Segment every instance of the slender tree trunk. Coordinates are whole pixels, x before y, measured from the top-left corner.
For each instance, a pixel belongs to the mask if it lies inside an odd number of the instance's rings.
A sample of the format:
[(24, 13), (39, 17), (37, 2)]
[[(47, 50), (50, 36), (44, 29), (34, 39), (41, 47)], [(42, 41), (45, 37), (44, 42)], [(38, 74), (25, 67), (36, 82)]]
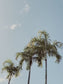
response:
[(45, 60), (45, 84), (47, 84), (47, 57)]
[(10, 84), (11, 78), (10, 76), (8, 83), (9, 84)]
[(46, 48), (47, 44), (47, 39), (45, 35), (45, 84), (47, 84), (47, 54), (46, 56), (47, 52)]
[(28, 84), (30, 84), (30, 78), (31, 70), (31, 66), (29, 71), (28, 78)]

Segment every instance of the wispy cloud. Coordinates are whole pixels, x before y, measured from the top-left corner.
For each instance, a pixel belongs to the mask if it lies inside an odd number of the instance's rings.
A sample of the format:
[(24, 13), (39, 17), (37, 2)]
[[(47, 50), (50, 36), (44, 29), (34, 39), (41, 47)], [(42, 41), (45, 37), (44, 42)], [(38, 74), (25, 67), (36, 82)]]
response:
[(5, 78), (0, 78), (0, 82), (4, 82), (5, 80)]
[(30, 5), (28, 3), (27, 4), (25, 0), (24, 3), (25, 4), (23, 8), (22, 7), (22, 11), (21, 9), (20, 12), (21, 14), (26, 13), (28, 13), (30, 10)]
[(11, 31), (12, 30), (16, 30), (15, 29), (21, 26), (21, 24), (14, 24), (10, 26)]
[(14, 24), (10, 25), (7, 25), (0, 27), (1, 29), (5, 29), (16, 30), (14, 29), (19, 28), (23, 25), (21, 24)]
[(15, 24), (14, 24), (10, 26), (10, 29), (13, 30), (18, 26)]
[(21, 24), (12, 24), (10, 27), (11, 30), (15, 30), (16, 28), (21, 27)]

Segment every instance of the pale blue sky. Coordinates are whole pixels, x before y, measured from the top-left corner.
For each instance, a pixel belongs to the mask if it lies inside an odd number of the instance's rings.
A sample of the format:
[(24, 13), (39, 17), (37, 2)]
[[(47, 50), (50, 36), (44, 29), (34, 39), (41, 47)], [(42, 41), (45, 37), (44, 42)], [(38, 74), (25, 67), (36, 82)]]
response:
[[(57, 40), (63, 42), (63, 37), (62, 39), (63, 35), (63, 0), (0, 0), (0, 71), (1, 73), (2, 64), (5, 60), (10, 58), (11, 59), (15, 62), (16, 52), (24, 51), (23, 50), (24, 48), (30, 40), (32, 38), (36, 35), (39, 30), (45, 30), (50, 34), (50, 38), (53, 40)], [(60, 64), (56, 64), (54, 61), (56, 60), (53, 58), (49, 58), (48, 61), (48, 84), (63, 84), (63, 60), (61, 60)], [(31, 79), (30, 84), (44, 84), (45, 73), (44, 70), (45, 70), (44, 65), (44, 61), (43, 64), (43, 68), (38, 68), (36, 64), (33, 64), (32, 69), (31, 75)], [(25, 69), (25, 67), (24, 66), (24, 70), (20, 73), (22, 74), (17, 78), (13, 78), (11, 82), (11, 84), (27, 84), (27, 79), (28, 73)], [(0, 72), (0, 84), (7, 84), (8, 81), (6, 80), (4, 80), (6, 73), (1, 74)], [(60, 50), (61, 55), (63, 55), (63, 50)], [(25, 64), (23, 65), (25, 66)]]

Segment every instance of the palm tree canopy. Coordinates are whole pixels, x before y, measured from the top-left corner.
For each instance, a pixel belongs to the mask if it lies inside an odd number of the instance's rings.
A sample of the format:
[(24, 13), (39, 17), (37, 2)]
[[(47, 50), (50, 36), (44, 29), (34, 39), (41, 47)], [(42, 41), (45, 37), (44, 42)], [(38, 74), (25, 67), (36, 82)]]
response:
[[(47, 56), (52, 56), (56, 57), (56, 62), (58, 62), (59, 63), (61, 59), (61, 56), (58, 51), (58, 48), (62, 48), (63, 44), (63, 43), (59, 42), (55, 40), (53, 43), (49, 37), (49, 34), (45, 31), (40, 31), (37, 33), (39, 33), (37, 37), (32, 38), (31, 40), (25, 49), (25, 51), (32, 52), (32, 54), (36, 56), (40, 59), (45, 59), (46, 55), (45, 54), (46, 52)], [(46, 45), (45, 46), (45, 44), (46, 44)]]
[(6, 60), (3, 64), (2, 72), (3, 71), (5, 71), (3, 70), (7, 71), (8, 74), (6, 78), (9, 79), (10, 75), (12, 78), (13, 74), (16, 78), (19, 74), (19, 67), (18, 66), (14, 66), (14, 63), (10, 60)]
[[(53, 43), (49, 37), (49, 34), (46, 31), (40, 31), (38, 32), (38, 36), (31, 39), (31, 41), (28, 43), (28, 45), (25, 47), (23, 52), (18, 52), (16, 56), (16, 60), (18, 57), (21, 57), (20, 63), (19, 64), (20, 67), (22, 68), (22, 66), (24, 61), (27, 63), (27, 69), (29, 69), (30, 68), (30, 60), (31, 60), (31, 64), (35, 61), (38, 63), (38, 66), (42, 66), (42, 60), (45, 59), (46, 55), (48, 56), (56, 57), (56, 62), (58, 62), (59, 64), (60, 60), (61, 60), (61, 55), (59, 54), (59, 52), (58, 52), (58, 48), (61, 48), (63, 46), (63, 43), (59, 42), (55, 40)], [(45, 46), (46, 43), (46, 46)], [(46, 55), (45, 54), (46, 54)]]
[(36, 61), (37, 62), (38, 62), (38, 66), (41, 66), (42, 65), (42, 61), (38, 61), (42, 59), (40, 59), (36, 56), (35, 55), (36, 51), (35, 53), (32, 48), (25, 47), (23, 52), (18, 52), (16, 56), (16, 60), (18, 57), (21, 57), (21, 59), (19, 63), (19, 67), (20, 65), (22, 69), (23, 62), (25, 61), (27, 65), (26, 69), (29, 70), (31, 65), (32, 65), (32, 63)]

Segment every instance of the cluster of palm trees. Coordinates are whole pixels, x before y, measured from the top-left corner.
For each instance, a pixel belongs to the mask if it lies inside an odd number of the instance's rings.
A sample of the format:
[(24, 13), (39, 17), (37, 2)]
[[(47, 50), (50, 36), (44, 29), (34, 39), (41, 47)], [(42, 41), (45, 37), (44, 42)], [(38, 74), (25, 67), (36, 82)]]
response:
[(45, 84), (47, 84), (47, 60), (48, 56), (51, 57), (55, 57), (56, 58), (56, 62), (59, 63), (61, 59), (61, 55), (59, 54), (58, 49), (62, 47), (63, 45), (63, 43), (56, 41), (56, 39), (53, 43), (49, 37), (49, 34), (45, 31), (39, 31), (38, 34), (38, 36), (31, 39), (31, 40), (28, 44), (24, 49), (23, 52), (17, 52), (16, 57), (16, 61), (20, 56), (21, 58), (19, 62), (19, 65), (17, 66), (15, 66), (13, 62), (10, 60), (6, 60), (4, 63), (4, 68), (3, 66), (2, 70), (6, 70), (8, 73), (7, 79), (8, 78), (9, 79), (8, 84), (10, 84), (11, 77), (14, 75), (17, 77), (21, 69), (22, 71), (23, 67), (23, 63), (25, 62), (27, 64), (26, 69), (27, 70), (29, 70), (28, 81), (28, 83), (26, 84), (30, 84), (30, 79), (31, 71), (31, 67), (34, 62), (36, 62), (39, 67), (42, 66), (43, 59), (45, 62)]

